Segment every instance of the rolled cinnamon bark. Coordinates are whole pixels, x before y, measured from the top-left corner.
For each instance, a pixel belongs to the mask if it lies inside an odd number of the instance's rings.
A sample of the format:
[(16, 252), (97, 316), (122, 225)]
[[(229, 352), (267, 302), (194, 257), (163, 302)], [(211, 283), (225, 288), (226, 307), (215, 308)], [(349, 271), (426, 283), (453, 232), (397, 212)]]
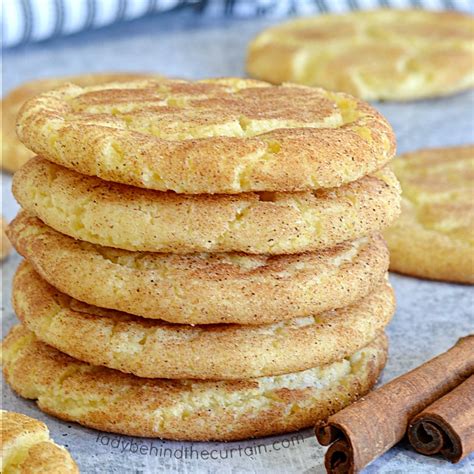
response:
[(408, 438), (413, 447), (419, 452), (426, 455), (441, 454), (454, 463), (458, 462), (474, 450), (474, 375), (471, 375), (467, 380), (443, 397), (436, 401), (416, 416), (410, 423), (408, 431)]
[(451, 349), (411, 371), (395, 379), (329, 418), (325, 424), (316, 428), (317, 440), (323, 445), (330, 445), (325, 457), (325, 465), (328, 473), (353, 473), (357, 472), (393, 446), (404, 437), (409, 422), (416, 414), (461, 383), (474, 372), (474, 334), (459, 340)]

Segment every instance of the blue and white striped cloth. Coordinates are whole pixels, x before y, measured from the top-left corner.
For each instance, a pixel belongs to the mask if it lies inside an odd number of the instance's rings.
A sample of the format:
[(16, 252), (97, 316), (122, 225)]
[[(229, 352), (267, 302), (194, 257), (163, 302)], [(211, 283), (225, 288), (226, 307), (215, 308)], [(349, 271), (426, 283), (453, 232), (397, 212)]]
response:
[(86, 29), (103, 27), (117, 22), (130, 20), (175, 9), (192, 9), (198, 14), (215, 16), (226, 15), (234, 15), (240, 17), (267, 16), (281, 18), (290, 15), (300, 15), (330, 12), (342, 12), (350, 10), (383, 7), (401, 8), (452, 9), (463, 11), (472, 11), (474, 7), (474, 0), (2, 0), (2, 47), (10, 47), (34, 41), (39, 41), (58, 36), (76, 33)]

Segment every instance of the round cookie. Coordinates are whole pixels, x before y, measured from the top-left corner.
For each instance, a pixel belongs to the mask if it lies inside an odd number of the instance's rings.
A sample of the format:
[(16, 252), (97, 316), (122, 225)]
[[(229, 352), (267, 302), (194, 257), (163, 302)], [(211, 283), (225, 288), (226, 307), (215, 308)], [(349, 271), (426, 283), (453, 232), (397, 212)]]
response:
[(472, 87), (474, 83), (473, 50), (472, 33), (474, 29), (473, 17), (463, 13), (389, 9), (353, 12), (341, 15), (333, 14), (292, 20), (265, 30), (250, 43), (247, 60), (247, 71), (251, 76), (274, 83), (289, 82), (324, 87), (330, 90), (344, 91), (367, 100), (407, 100), (445, 95)]
[(393, 157), (395, 150), (394, 134), (388, 122), (370, 106), (345, 94), (294, 85), (273, 86), (263, 82), (235, 78), (231, 79), (215, 79), (193, 82), (176, 80), (156, 81), (151, 80), (84, 88), (70, 85), (37, 96), (26, 103), (18, 116), (17, 133), (24, 144), (39, 155), (84, 174), (144, 188), (189, 194), (220, 193), (232, 194), (251, 191), (297, 191), (333, 187), (356, 180), (381, 168)]
[(403, 188), (402, 215), (385, 233), (390, 251), (390, 270), (425, 278), (474, 284), (474, 146), (457, 147), (421, 150), (403, 155), (395, 160), (394, 168)]
[(1, 446), (2, 450), (1, 463), (2, 472), (7, 473), (66, 474), (79, 474), (79, 469), (67, 450), (56, 444), (49, 436), (49, 430), (43, 422), (19, 413), (1, 410)]
[(399, 215), (400, 195), (399, 183), (388, 168), (339, 188), (299, 193), (245, 193), (237, 195), (181, 195), (148, 190), (107, 182), (94, 177), (88, 177), (49, 162), (42, 158), (34, 158), (14, 175), (13, 192), (21, 206), (58, 231), (78, 239), (105, 246), (132, 250), (179, 253), (236, 251), (261, 254), (290, 254), (318, 250), (374, 233), (387, 226)]
[(28, 263), (22, 263), (14, 279), (13, 306), (18, 317), (40, 340), (73, 357), (91, 364), (105, 366), (142, 377), (180, 379), (242, 379), (295, 372), (331, 363), (350, 355), (366, 345), (382, 332), (390, 320), (395, 308), (393, 292), (388, 282), (380, 283), (374, 292), (352, 306), (333, 311), (270, 325), (242, 326), (232, 324), (199, 326), (169, 324), (162, 321), (153, 321), (87, 305), (62, 294), (43, 280)]
[(19, 253), (25, 257), (45, 280), (61, 291), (79, 300), (96, 306), (118, 310), (147, 318), (164, 320), (175, 323), (186, 324), (234, 323), (243, 324), (258, 324), (274, 322), (350, 305), (371, 292), (383, 278), (388, 268), (389, 257), (385, 242), (378, 234), (314, 253), (274, 256), (240, 254), (236, 253), (218, 254), (194, 254), (184, 255), (123, 251), (78, 241), (55, 231), (24, 211), (10, 224), (8, 234)]
[[(82, 86), (90, 86), (104, 83), (129, 81), (135, 79), (143, 79), (151, 76), (147, 74), (117, 73), (103, 73), (99, 74), (90, 74), (57, 78), (39, 79), (27, 82), (22, 84), (8, 93), (1, 101), (2, 111), (0, 118), (1, 129), (2, 155), (1, 165), (3, 169), (13, 173), (18, 169), (29, 159), (34, 156), (34, 153), (25, 147), (18, 139), (15, 128), (16, 122), (16, 118), (21, 107), (27, 100), (43, 92), (62, 86), (67, 83), (73, 83)], [(158, 76), (153, 75), (156, 79)]]
[(16, 326), (3, 341), (4, 374), (7, 381), (20, 396), (36, 400), (40, 409), (61, 419), (77, 422), (92, 428), (129, 435), (184, 440), (212, 440), (227, 441), (294, 431), (314, 425), (366, 393), (374, 384), (385, 364), (387, 352), (385, 335), (380, 337), (351, 356), (335, 363), (292, 374), (237, 381), (208, 381), (144, 379), (102, 367), (91, 366), (76, 360), (37, 340), (33, 334), (22, 326)]

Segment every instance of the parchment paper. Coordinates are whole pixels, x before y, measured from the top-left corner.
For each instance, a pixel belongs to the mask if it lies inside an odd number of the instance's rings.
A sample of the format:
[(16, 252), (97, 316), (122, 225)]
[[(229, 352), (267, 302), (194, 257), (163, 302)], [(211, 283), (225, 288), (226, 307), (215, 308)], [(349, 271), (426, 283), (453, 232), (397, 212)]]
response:
[[(268, 25), (268, 21), (215, 21), (183, 12), (144, 20), (54, 41), (3, 52), (3, 93), (24, 81), (38, 77), (96, 71), (119, 70), (154, 71), (167, 75), (196, 78), (217, 76), (244, 75), (245, 45), (258, 31)], [(236, 443), (182, 443), (118, 436), (87, 429), (75, 424), (59, 421), (42, 413), (33, 402), (20, 399), (3, 381), (2, 390), (3, 409), (18, 411), (45, 421), (55, 441), (68, 447), (83, 473), (280, 473), (324, 473), (323, 462), (324, 449), (317, 445), (311, 430), (281, 436)], [(470, 286), (424, 281), (392, 274), (391, 279), (397, 294), (398, 310), (388, 330), (390, 338), (390, 359), (381, 379), (383, 383), (417, 366), (453, 345), (459, 337), (474, 331), (474, 293)], [(473, 93), (464, 93), (453, 97), (412, 103), (375, 104), (390, 120), (397, 134), (399, 152), (424, 147), (470, 143), (474, 141)], [(366, 473), (420, 473), (449, 472), (474, 473), (474, 455), (456, 466), (438, 458), (428, 458), (415, 453), (403, 442), (366, 468)], [(15, 253), (2, 265), (2, 330), (4, 334), (16, 321), (10, 302), (11, 277), (20, 259)], [(2, 175), (2, 212), (9, 219), (13, 218), (17, 208), (9, 190), (11, 178)]]

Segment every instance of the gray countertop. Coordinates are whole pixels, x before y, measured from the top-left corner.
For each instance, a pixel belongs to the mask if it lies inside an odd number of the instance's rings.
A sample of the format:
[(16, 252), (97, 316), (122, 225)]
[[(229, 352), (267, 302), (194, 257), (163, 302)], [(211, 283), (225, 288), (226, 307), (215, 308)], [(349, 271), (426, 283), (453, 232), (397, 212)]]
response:
[[(268, 24), (269, 20), (221, 20), (198, 17), (188, 12), (178, 12), (119, 25), (105, 29), (5, 51), (3, 55), (3, 93), (23, 82), (34, 78), (97, 71), (152, 71), (166, 75), (191, 78), (244, 75), (245, 44), (260, 30)], [(16, 397), (4, 383), (2, 393), (3, 408), (22, 412), (46, 421), (56, 442), (67, 445), (84, 473), (172, 472), (181, 473), (264, 473), (323, 472), (323, 449), (318, 446), (310, 429), (296, 434), (238, 443), (179, 443), (108, 435), (60, 421), (41, 413), (34, 403)], [(390, 275), (399, 301), (397, 312), (388, 330), (390, 338), (390, 358), (382, 378), (383, 383), (415, 367), (454, 344), (459, 337), (474, 331), (474, 295), (472, 287), (423, 280), (395, 275)], [(474, 93), (469, 92), (447, 98), (409, 103), (375, 104), (388, 118), (396, 131), (399, 151), (403, 152), (423, 147), (474, 143)], [(365, 470), (369, 473), (420, 473), (447, 472), (474, 473), (474, 455), (457, 465), (452, 465), (439, 458), (428, 458), (415, 453), (402, 443), (377, 460)], [(11, 277), (20, 257), (14, 255), (2, 265), (3, 333), (16, 321), (10, 303)], [(18, 209), (10, 193), (11, 177), (2, 175), (2, 212), (10, 220)], [(141, 452), (135, 453), (136, 446), (144, 446)]]

